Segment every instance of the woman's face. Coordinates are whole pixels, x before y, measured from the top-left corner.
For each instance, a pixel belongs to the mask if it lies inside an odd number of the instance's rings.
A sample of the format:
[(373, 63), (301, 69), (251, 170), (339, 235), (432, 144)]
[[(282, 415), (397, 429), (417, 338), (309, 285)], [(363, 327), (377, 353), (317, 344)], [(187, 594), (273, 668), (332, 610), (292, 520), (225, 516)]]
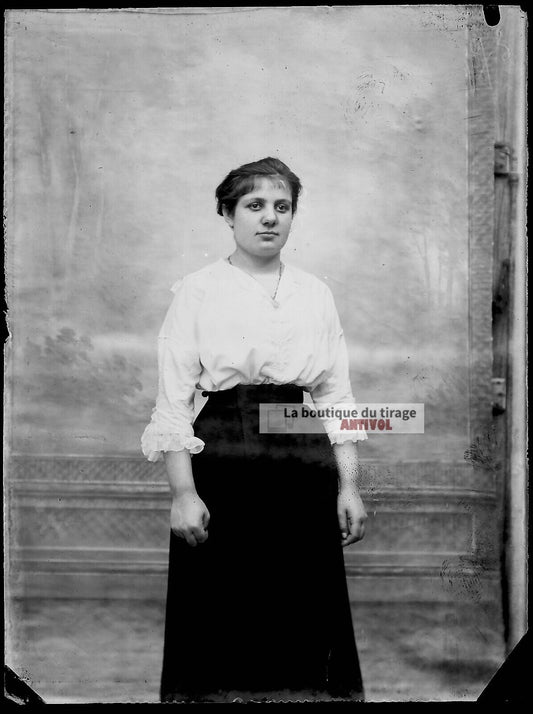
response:
[(292, 198), (289, 186), (281, 179), (265, 177), (257, 180), (256, 185), (253, 191), (240, 197), (236, 205), (234, 213), (231, 217), (224, 209), (224, 216), (229, 225), (233, 227), (235, 241), (239, 249), (248, 254), (257, 257), (272, 257), (279, 253), (287, 241), (292, 221)]

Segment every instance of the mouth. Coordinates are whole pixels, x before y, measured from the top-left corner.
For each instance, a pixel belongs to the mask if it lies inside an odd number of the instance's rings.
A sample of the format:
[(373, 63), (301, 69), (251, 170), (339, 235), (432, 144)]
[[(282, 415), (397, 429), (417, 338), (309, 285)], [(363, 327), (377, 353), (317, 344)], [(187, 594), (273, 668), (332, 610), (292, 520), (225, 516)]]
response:
[(258, 235), (265, 237), (274, 237), (280, 235), (276, 232), (272, 231), (267, 231), (263, 232), (259, 232)]

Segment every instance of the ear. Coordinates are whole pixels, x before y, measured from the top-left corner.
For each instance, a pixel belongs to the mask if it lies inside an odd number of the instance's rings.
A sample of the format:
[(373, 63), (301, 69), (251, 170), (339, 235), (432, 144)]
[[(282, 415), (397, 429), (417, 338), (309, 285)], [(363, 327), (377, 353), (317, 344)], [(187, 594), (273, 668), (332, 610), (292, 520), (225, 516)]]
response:
[(228, 209), (224, 206), (222, 206), (223, 217), (230, 227), (233, 228), (234, 222), (233, 216), (229, 214)]

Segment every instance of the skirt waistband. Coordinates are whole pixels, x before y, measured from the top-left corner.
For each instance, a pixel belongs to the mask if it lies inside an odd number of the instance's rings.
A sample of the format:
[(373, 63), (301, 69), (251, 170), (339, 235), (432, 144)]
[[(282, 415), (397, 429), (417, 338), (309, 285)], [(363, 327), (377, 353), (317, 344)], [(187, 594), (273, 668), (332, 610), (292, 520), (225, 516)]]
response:
[(261, 402), (271, 403), (302, 403), (304, 392), (303, 388), (293, 384), (276, 385), (270, 384), (263, 384), (259, 385), (238, 385), (230, 389), (215, 391), (202, 390), (202, 396), (207, 396), (211, 402), (229, 405), (257, 404)]

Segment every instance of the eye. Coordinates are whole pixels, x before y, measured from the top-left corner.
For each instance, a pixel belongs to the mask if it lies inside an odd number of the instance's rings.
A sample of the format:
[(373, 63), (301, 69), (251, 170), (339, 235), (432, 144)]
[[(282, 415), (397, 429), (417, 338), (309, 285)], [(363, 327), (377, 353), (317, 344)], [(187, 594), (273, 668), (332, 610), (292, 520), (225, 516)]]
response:
[(279, 211), (283, 213), (284, 213), (290, 210), (290, 208), (288, 204), (278, 204), (277, 209)]
[(254, 201), (247, 206), (251, 209), (254, 210), (260, 210), (262, 206), (260, 202)]

